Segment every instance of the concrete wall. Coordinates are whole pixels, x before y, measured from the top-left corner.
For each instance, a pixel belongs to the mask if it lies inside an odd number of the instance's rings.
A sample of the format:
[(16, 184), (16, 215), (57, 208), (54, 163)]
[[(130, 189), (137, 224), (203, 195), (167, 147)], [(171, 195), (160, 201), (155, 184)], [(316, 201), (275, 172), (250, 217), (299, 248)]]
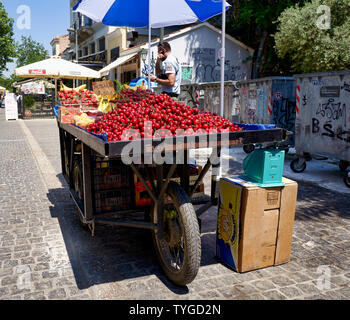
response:
[(350, 70), (343, 71), (309, 74), (294, 75), (296, 82), (297, 110), (296, 125), (296, 141), (295, 146), (297, 154), (302, 156), (304, 152), (312, 154), (320, 154), (340, 160), (350, 161)]

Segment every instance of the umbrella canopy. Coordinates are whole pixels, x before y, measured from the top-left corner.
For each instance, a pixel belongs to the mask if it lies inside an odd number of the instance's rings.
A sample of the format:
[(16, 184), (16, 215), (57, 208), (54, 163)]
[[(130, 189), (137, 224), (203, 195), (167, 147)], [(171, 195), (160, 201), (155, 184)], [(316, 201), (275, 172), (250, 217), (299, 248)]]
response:
[(15, 69), (14, 74), (19, 77), (28, 77), (32, 78), (36, 77), (45, 78), (56, 78), (75, 79), (84, 80), (89, 79), (100, 78), (99, 72), (72, 62), (62, 59), (59, 57), (51, 57), (51, 58), (44, 60), (31, 64)]
[(150, 65), (151, 59), (151, 28), (158, 28), (175, 25), (189, 24), (199, 20), (204, 21), (219, 14), (223, 15), (222, 24), (222, 46), (220, 54), (221, 62), (220, 110), (220, 114), (223, 115), (224, 83), (225, 40), (225, 11), (231, 6), (224, 0), (102, 0), (79, 0), (73, 8), (73, 10), (82, 14), (98, 22), (111, 26), (143, 27), (148, 26), (149, 30), (148, 41), (148, 85), (150, 90), (150, 77), (151, 69)]
[[(85, 15), (98, 22), (111, 26), (145, 27), (158, 28), (175, 25), (180, 25), (192, 23), (199, 20), (204, 21), (214, 16), (222, 13), (222, 1), (220, 0), (127, 0), (79, 0), (73, 9)], [(226, 2), (226, 10), (229, 6)]]

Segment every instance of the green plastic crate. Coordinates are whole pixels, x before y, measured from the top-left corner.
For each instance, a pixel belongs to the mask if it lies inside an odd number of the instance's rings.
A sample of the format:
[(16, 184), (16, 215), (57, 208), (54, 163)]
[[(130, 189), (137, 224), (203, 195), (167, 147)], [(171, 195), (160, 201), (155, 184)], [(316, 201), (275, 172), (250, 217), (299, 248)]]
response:
[(284, 186), (282, 182), (285, 154), (285, 150), (269, 149), (256, 149), (254, 152), (247, 156), (243, 162), (243, 166), (244, 174), (240, 177), (254, 183), (261, 187), (265, 187)]

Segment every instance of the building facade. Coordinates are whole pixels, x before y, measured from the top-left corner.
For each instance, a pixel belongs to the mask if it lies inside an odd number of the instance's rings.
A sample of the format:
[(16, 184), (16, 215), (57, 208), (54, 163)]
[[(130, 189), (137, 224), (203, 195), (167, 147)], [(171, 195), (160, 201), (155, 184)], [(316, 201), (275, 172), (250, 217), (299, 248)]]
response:
[(70, 47), (70, 43), (69, 36), (67, 33), (66, 35), (60, 36), (56, 36), (50, 43), (50, 44), (52, 48), (52, 56), (60, 56), (63, 58), (67, 57), (64, 54), (69, 47)]
[[(138, 28), (118, 27), (106, 26), (101, 23), (98, 23), (87, 17), (79, 13), (73, 12), (73, 8), (78, 0), (70, 0), (70, 29), (69, 36), (71, 47), (69, 51), (71, 59), (79, 62), (79, 63), (98, 70), (111, 63), (117, 59), (123, 51), (144, 42), (148, 40), (148, 28)], [(159, 35), (159, 30), (153, 29), (152, 34), (153, 39)], [(165, 29), (174, 30), (174, 27)], [(180, 28), (175, 27), (176, 30)]]
[(71, 45), (71, 49), (70, 52), (72, 60), (78, 61), (79, 63), (97, 70), (102, 68), (113, 61), (118, 58), (121, 51), (126, 49), (127, 42), (126, 37), (127, 32), (126, 28), (111, 27), (95, 22), (91, 19), (79, 13), (73, 12), (73, 7), (77, 2), (77, 0), (70, 0), (70, 28), (69, 37)]
[[(172, 48), (172, 52), (178, 59), (182, 68), (182, 84), (194, 83), (215, 82), (220, 81), (221, 70), (220, 63), (219, 52), (221, 48), (221, 31), (208, 23), (205, 22), (180, 29), (165, 36), (163, 40), (169, 42)], [(252, 66), (251, 59), (254, 53), (253, 49), (245, 45), (241, 42), (226, 34), (225, 81), (231, 81), (246, 80), (250, 79)], [(135, 78), (144, 76), (148, 68), (147, 64), (147, 60), (142, 52), (148, 51), (148, 44), (145, 43), (123, 50), (119, 59), (110, 65), (109, 76), (110, 79), (116, 79), (124, 83), (129, 81)], [(155, 39), (151, 44), (151, 68), (153, 72), (157, 56), (157, 46), (160, 39)]]

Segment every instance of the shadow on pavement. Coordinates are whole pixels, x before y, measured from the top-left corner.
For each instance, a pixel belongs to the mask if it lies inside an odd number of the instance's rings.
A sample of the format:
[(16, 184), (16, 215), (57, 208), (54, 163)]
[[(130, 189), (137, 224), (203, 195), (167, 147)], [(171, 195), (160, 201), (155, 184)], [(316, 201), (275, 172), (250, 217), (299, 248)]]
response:
[[(152, 240), (151, 232), (147, 230), (103, 225), (97, 224), (95, 228), (95, 234), (93, 238), (89, 229), (83, 227), (80, 221), (78, 211), (69, 195), (68, 188), (63, 177), (61, 173), (57, 177), (65, 187), (49, 190), (48, 198), (52, 204), (50, 208), (51, 216), (58, 219), (77, 285), (81, 290), (99, 284), (129, 280), (155, 275), (168, 289), (177, 294), (187, 294), (190, 290), (186, 287), (180, 287), (169, 281), (158, 263)], [(201, 266), (218, 263), (215, 259), (215, 249), (216, 209), (203, 215), (203, 219), (205, 225), (202, 229), (202, 255)]]
[(302, 182), (304, 183), (299, 183), (296, 214), (296, 219), (301, 220), (321, 220), (330, 217), (337, 217), (346, 219), (350, 219), (350, 202), (349, 197), (341, 193), (335, 192), (325, 188), (320, 187), (312, 183)]
[[(65, 187), (58, 189), (50, 189), (48, 196), (52, 204), (51, 211), (52, 217), (58, 219), (67, 249), (78, 287), (82, 289), (105, 283), (136, 280), (141, 277), (156, 276), (170, 291), (180, 295), (189, 293), (188, 287), (180, 287), (175, 285), (167, 279), (157, 260), (152, 241), (151, 232), (146, 230), (102, 225), (96, 225), (95, 236), (91, 236), (89, 229), (84, 229), (80, 222), (77, 210), (73, 201), (69, 196), (68, 188), (61, 173), (58, 177)], [(299, 183), (298, 200), (296, 214), (296, 220), (321, 220), (330, 216), (338, 216), (346, 219), (350, 218), (349, 201), (344, 201), (344, 195), (322, 188), (310, 183)], [(201, 216), (201, 227), (202, 250), (201, 267), (218, 263), (215, 256), (217, 207), (213, 207)], [(239, 175), (241, 171), (241, 163), (231, 160), (229, 175)]]

